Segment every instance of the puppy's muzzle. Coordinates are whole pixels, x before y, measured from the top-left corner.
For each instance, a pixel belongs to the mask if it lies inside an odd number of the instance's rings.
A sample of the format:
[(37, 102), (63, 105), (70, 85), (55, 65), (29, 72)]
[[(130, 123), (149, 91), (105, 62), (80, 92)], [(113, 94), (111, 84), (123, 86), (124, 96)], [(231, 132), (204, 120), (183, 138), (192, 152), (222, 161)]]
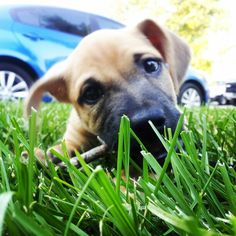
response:
[[(163, 146), (160, 142), (157, 136), (152, 128), (149, 123), (149, 121), (151, 121), (159, 132), (162, 134), (164, 133), (164, 129), (166, 125), (166, 117), (164, 111), (161, 109), (157, 108), (157, 109), (142, 110), (134, 115), (134, 116), (130, 118), (131, 122), (131, 127), (135, 134), (137, 135), (144, 145), (148, 150), (153, 152), (157, 159), (161, 157), (165, 156), (165, 150)], [(140, 152), (139, 144), (133, 139), (131, 141), (131, 146), (132, 152), (136, 152), (134, 153)]]
[[(152, 84), (147, 81), (135, 80), (135, 82), (128, 84), (130, 85), (129, 89), (125, 88), (115, 89), (112, 94), (113, 96), (108, 99), (105, 108), (106, 110), (102, 127), (101, 132), (99, 135), (108, 145), (111, 149), (116, 150), (117, 146), (117, 141), (116, 136), (118, 132), (120, 119), (125, 114), (130, 120), (130, 124), (132, 129), (136, 135), (141, 141), (148, 151), (154, 154), (157, 159), (165, 153), (165, 149), (149, 123), (150, 120), (159, 132), (163, 136), (165, 128), (170, 128), (174, 133), (180, 114), (178, 110), (176, 109), (175, 104), (163, 91), (158, 88), (152, 86)], [(136, 157), (141, 160), (140, 155), (140, 146), (134, 138), (131, 141), (131, 152), (132, 158)]]
[(133, 116), (132, 118), (131, 116), (131, 126), (132, 128), (138, 136), (145, 138), (149, 138), (152, 137), (153, 132), (148, 122), (149, 121), (151, 121), (157, 129), (161, 132), (163, 131), (166, 122), (166, 118), (163, 110), (161, 109), (157, 109), (155, 110), (146, 110), (141, 111)]

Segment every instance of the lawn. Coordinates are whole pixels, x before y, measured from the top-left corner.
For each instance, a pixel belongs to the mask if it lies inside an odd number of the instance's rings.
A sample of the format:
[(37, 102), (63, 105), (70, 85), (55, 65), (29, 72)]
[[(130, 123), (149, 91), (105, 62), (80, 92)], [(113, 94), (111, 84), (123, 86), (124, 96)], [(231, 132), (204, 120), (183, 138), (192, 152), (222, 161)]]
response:
[[(129, 122), (126, 117), (122, 117), (119, 135), (119, 145), (117, 154), (104, 157), (101, 162), (86, 164), (77, 152), (77, 155), (82, 167), (78, 170), (67, 161), (66, 154), (57, 156), (67, 163), (67, 171), (63, 171), (50, 164), (48, 168), (42, 167), (36, 162), (33, 151), (36, 146), (45, 149), (53, 144), (58, 143), (65, 129), (66, 121), (70, 109), (67, 105), (55, 104), (49, 104), (43, 105), (39, 113), (33, 113), (29, 122), (25, 121), (22, 116), (22, 104), (0, 103), (0, 234), (9, 235), (145, 235), (236, 235), (236, 108), (210, 108), (206, 107), (185, 111), (179, 122), (179, 126), (174, 135), (167, 130), (164, 138), (154, 129), (158, 138), (162, 141), (168, 152), (164, 165), (160, 166), (151, 153), (142, 146), (143, 168), (138, 168), (132, 160), (132, 153), (129, 153), (130, 136), (136, 136), (129, 127)], [(133, 167), (140, 173), (140, 177), (136, 179), (130, 178), (129, 166)], [(30, 153), (28, 163), (21, 161), (21, 153), (26, 150)], [(185, 130), (181, 131), (181, 120), (185, 120)], [(178, 136), (183, 140), (184, 148), (180, 145)], [(121, 178), (121, 169), (123, 169), (126, 178)], [(179, 149), (177, 153), (175, 146)]]

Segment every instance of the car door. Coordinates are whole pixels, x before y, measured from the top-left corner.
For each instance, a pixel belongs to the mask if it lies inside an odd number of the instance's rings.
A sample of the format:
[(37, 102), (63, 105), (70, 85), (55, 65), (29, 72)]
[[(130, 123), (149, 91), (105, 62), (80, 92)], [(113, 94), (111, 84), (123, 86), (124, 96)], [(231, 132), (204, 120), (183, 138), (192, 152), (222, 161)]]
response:
[(88, 31), (87, 15), (77, 11), (63, 8), (35, 6), (30, 6), (26, 7), (19, 7), (12, 10), (12, 15), (15, 20), (13, 27), (13, 30), (18, 39), (25, 49), (25, 53), (29, 54), (29, 58), (41, 68), (44, 72), (56, 62), (61, 60), (67, 57), (85, 35), (87, 35)]

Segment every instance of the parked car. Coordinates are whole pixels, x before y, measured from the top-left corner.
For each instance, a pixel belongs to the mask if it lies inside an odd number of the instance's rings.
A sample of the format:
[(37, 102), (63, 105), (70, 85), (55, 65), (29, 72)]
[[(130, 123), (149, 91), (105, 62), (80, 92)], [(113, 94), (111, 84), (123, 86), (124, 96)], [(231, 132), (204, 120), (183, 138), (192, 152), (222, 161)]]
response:
[(226, 82), (226, 91), (224, 95), (227, 101), (227, 103), (229, 103), (233, 105), (236, 105), (236, 79), (234, 79), (234, 80)]
[[(62, 7), (57, 7), (46, 5), (41, 5), (34, 4), (32, 5), (5, 5), (0, 7), (0, 96), (0, 100), (14, 100), (25, 97), (28, 93), (28, 89), (34, 81), (44, 75), (49, 68), (55, 63), (67, 57), (80, 41), (83, 37), (92, 32), (102, 28), (113, 28), (115, 29), (125, 27), (120, 23), (107, 18), (73, 9)], [(179, 104), (190, 106), (198, 106), (208, 101), (206, 81), (193, 70), (189, 70), (181, 87), (178, 98)]]
[(64, 7), (56, 7), (44, 5), (5, 5), (0, 7), (0, 96), (0, 100), (13, 100), (25, 97), (29, 88), (34, 81), (39, 78), (55, 63), (67, 57), (80, 41), (83, 37), (92, 32), (102, 28), (120, 28), (125, 26), (120, 23), (104, 17)]
[(215, 102), (216, 102), (220, 105), (225, 105), (227, 104), (227, 100), (225, 96), (226, 90), (226, 86), (225, 82), (221, 81), (212, 81), (212, 83), (210, 85), (210, 101), (214, 103)]
[(209, 99), (209, 89), (207, 81), (204, 77), (200, 72), (191, 68), (187, 71), (187, 72), (182, 83), (178, 96), (178, 103), (183, 106), (191, 107), (196, 106), (200, 106), (205, 104), (208, 103)]
[(219, 105), (228, 105), (226, 104), (236, 105), (236, 76), (231, 76), (233, 77), (226, 78), (225, 81), (216, 81), (214, 85), (214, 91), (216, 92), (212, 92), (213, 89), (211, 89), (211, 101), (215, 101), (219, 103)]

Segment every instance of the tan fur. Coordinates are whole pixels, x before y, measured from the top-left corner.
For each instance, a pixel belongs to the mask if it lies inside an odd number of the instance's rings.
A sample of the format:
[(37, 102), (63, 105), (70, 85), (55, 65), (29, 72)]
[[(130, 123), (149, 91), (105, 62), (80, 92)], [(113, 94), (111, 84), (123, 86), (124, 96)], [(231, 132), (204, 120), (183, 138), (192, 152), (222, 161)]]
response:
[[(77, 101), (84, 82), (88, 78), (93, 77), (107, 85), (115, 83), (120, 83), (129, 89), (126, 79), (130, 74), (135, 73), (133, 58), (134, 53), (143, 53), (147, 56), (153, 56), (162, 58), (169, 65), (163, 71), (157, 83), (159, 88), (175, 100), (180, 82), (184, 75), (189, 63), (190, 55), (188, 46), (177, 36), (150, 20), (147, 20), (140, 23), (134, 28), (127, 28), (116, 30), (100, 30), (85, 37), (69, 57), (64, 61), (59, 63), (52, 67), (44, 77), (36, 82), (31, 89), (25, 104), (27, 114), (29, 114), (32, 106), (37, 109), (43, 92), (47, 91), (60, 101), (70, 103), (74, 106), (70, 116), (64, 137), (69, 149), (87, 149), (95, 143), (100, 121), (94, 122), (93, 115), (96, 111), (96, 107), (85, 106), (80, 106)], [(136, 93), (134, 88), (130, 89), (130, 93)]]

